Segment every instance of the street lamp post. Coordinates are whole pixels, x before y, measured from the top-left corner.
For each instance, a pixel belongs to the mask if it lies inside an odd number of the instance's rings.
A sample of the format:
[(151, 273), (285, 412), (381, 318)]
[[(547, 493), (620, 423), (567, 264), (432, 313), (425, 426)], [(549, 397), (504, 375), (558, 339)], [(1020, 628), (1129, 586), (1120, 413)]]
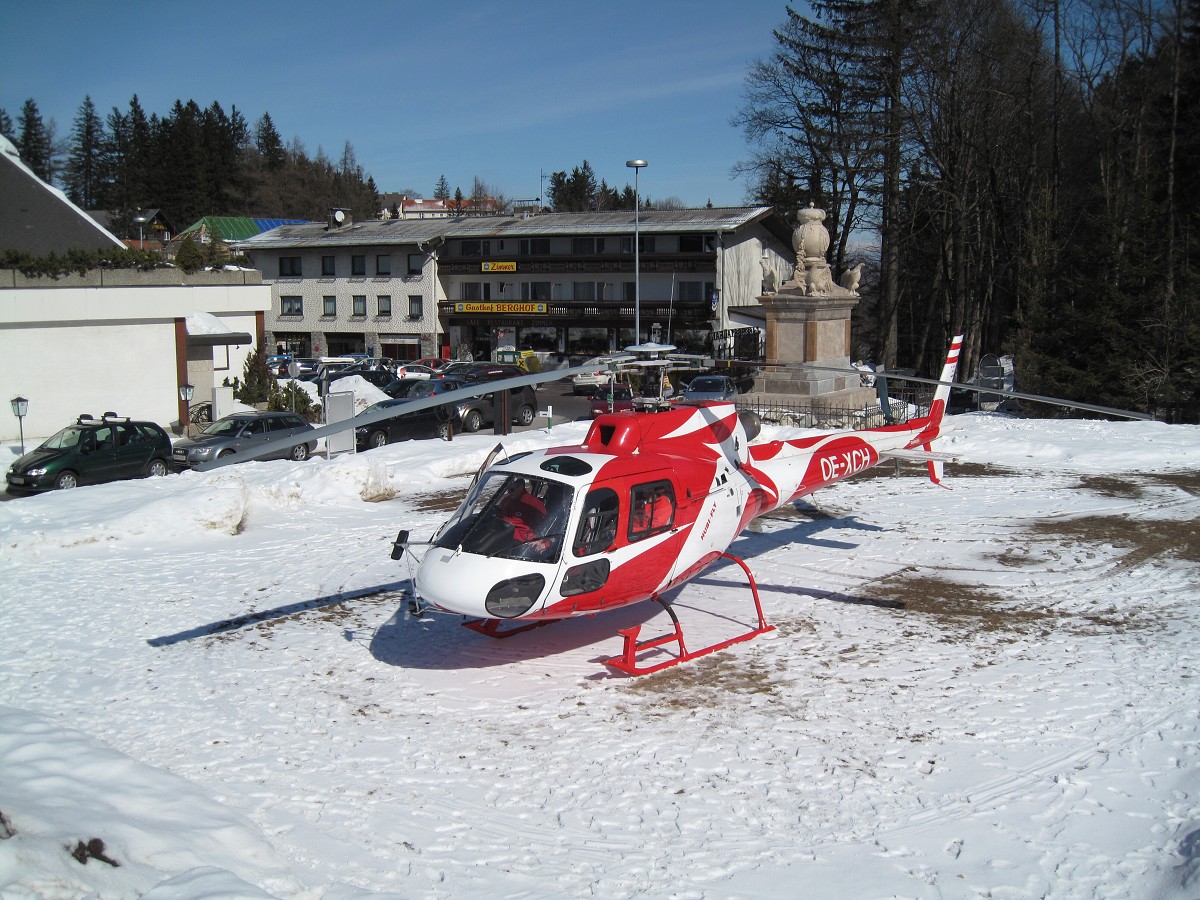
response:
[(25, 447), (23, 433), (23, 418), (27, 415), (28, 407), (28, 400), (20, 396), (16, 396), (10, 401), (13, 414), (18, 418), (19, 423), (21, 450), (21, 455), (25, 456)]
[(188, 383), (179, 386), (179, 395), (183, 405), (181, 420), (184, 430), (185, 435), (190, 435), (190, 402), (194, 393), (194, 386)]
[(640, 159), (633, 159), (626, 162), (627, 167), (634, 168), (635, 174), (635, 313), (635, 325), (634, 346), (641, 342), (640, 332), (640, 203), (639, 180), (640, 169), (648, 165), (647, 161)]
[(138, 213), (132, 220), (139, 225), (139, 250), (144, 250), (144, 225), (148, 222), (148, 218), (139, 208)]

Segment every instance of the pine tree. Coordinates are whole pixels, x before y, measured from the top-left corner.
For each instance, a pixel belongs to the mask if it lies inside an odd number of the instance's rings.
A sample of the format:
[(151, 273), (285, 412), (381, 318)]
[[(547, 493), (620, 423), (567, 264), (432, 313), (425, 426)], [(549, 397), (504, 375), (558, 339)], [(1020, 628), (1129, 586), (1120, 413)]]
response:
[(22, 160), (36, 176), (49, 183), (51, 179), (52, 153), (52, 144), (50, 135), (40, 113), (36, 102), (30, 97), (25, 102), (18, 120), (19, 135), (18, 148)]
[(106, 140), (103, 123), (100, 119), (90, 96), (85, 96), (74, 122), (71, 145), (64, 175), (64, 183), (69, 199), (84, 209), (98, 209), (106, 167), (104, 156)]
[(256, 123), (255, 132), (255, 147), (266, 169), (272, 172), (278, 171), (286, 161), (286, 153), (280, 136), (269, 113), (264, 113)]
[(433, 195), (434, 199), (444, 201), (450, 198), (451, 194), (449, 189), (448, 182), (445, 175), (439, 176), (439, 178), (434, 190)]
[(0, 108), (0, 134), (14, 144), (18, 141), (13, 121), (4, 108)]

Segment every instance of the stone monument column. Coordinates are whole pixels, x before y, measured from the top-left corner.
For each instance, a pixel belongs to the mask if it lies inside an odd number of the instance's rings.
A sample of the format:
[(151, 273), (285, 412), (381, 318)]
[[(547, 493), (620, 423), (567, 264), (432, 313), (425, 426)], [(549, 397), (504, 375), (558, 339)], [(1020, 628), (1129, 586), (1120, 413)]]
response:
[(849, 369), (851, 342), (851, 313), (861, 298), (856, 291), (835, 283), (825, 256), (831, 239), (823, 223), (826, 213), (810, 204), (809, 208), (800, 210), (792, 241), (796, 262), (792, 278), (783, 284), (777, 292), (765, 294), (758, 298), (766, 313), (766, 368), (756, 381), (754, 392), (813, 397), (859, 387), (859, 375), (813, 371), (795, 367), (799, 363)]

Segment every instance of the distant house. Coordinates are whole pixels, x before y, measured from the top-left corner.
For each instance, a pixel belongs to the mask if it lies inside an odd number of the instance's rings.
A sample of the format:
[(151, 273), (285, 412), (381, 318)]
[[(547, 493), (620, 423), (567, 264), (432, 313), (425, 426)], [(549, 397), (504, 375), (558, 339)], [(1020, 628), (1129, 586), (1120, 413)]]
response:
[(119, 213), (113, 210), (89, 210), (88, 215), (106, 229), (122, 238), (124, 245), (132, 249), (152, 251), (162, 251), (172, 239), (175, 229), (162, 210), (157, 208), (144, 209), (140, 208), (127, 213)]
[(21, 251), (37, 256), (45, 256), (52, 252), (62, 253), (68, 250), (98, 250), (124, 247), (122, 242), (68, 199), (64, 193), (41, 180), (22, 162), (15, 146), (4, 137), (0, 136), (0, 214), (0, 249)]

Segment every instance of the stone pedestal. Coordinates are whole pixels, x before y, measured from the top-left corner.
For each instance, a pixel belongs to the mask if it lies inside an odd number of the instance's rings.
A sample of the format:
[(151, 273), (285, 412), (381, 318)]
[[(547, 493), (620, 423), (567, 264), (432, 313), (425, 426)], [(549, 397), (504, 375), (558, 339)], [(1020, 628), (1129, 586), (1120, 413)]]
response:
[(796, 364), (849, 368), (851, 341), (851, 314), (859, 299), (857, 294), (835, 286), (828, 293), (808, 296), (798, 282), (786, 283), (777, 294), (760, 296), (759, 301), (766, 311), (766, 367), (755, 383), (754, 391), (760, 393), (812, 397), (846, 390), (859, 385), (859, 376), (801, 369)]

